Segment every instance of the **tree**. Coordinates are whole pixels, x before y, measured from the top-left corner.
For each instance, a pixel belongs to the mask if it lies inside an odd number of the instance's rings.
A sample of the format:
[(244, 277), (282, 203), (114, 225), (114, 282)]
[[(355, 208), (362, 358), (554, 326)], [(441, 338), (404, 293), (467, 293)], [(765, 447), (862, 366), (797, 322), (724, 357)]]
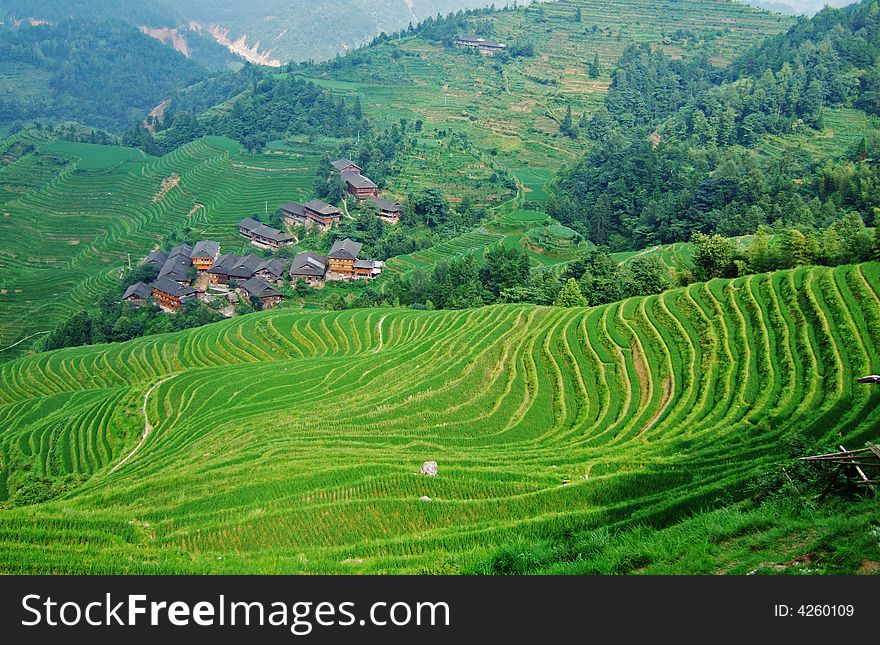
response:
[(570, 308), (577, 307), (584, 307), (588, 304), (586, 299), (583, 295), (577, 281), (570, 277), (557, 296), (553, 306), (560, 307)]
[(815, 254), (811, 250), (806, 236), (798, 229), (791, 228), (784, 231), (781, 240), (781, 246), (782, 254), (786, 261), (791, 266), (800, 266), (813, 264), (816, 260)]
[(596, 52), (592, 61), (588, 66), (588, 75), (591, 79), (595, 79), (599, 77), (601, 73), (600, 61), (599, 57), (598, 52)]
[(706, 280), (718, 277), (732, 277), (732, 268), (734, 256), (734, 250), (733, 243), (727, 239), (717, 234), (710, 236), (700, 233), (694, 233), (690, 241), (694, 246), (693, 259), (696, 266), (696, 272), (699, 279)]
[(567, 108), (566, 113), (560, 125), (560, 131), (567, 136), (573, 139), (577, 139), (577, 132), (574, 126), (571, 105), (569, 104)]
[(628, 274), (625, 287), (625, 292), (627, 297), (656, 294), (665, 290), (669, 285), (668, 274), (657, 256), (644, 256), (633, 259), (628, 268)]
[(409, 201), (409, 205), (415, 214), (422, 217), (429, 227), (435, 227), (445, 223), (447, 220), (449, 212), (449, 206), (446, 200), (440, 191), (434, 188), (430, 188), (421, 191), (412, 196)]
[(761, 224), (756, 232), (749, 246), (747, 254), (749, 263), (752, 271), (759, 273), (770, 271), (778, 264), (776, 259), (770, 248), (770, 236), (766, 227)]

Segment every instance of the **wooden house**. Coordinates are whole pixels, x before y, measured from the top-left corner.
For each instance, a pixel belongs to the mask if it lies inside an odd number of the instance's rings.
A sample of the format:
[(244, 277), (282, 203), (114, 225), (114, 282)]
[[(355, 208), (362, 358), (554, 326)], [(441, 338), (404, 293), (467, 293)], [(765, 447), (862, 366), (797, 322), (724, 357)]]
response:
[(375, 197), (366, 200), (376, 206), (378, 210), (378, 217), (384, 221), (391, 224), (398, 224), (402, 213), (402, 205), (396, 201)]
[(282, 293), (258, 277), (253, 277), (241, 284), (241, 288), (249, 297), (257, 299), (261, 302), (264, 309), (269, 309), (283, 301), (284, 297)]
[(352, 161), (344, 158), (331, 162), (331, 164), (336, 171), (340, 173), (349, 172), (354, 172), (358, 174), (362, 174), (362, 168), (358, 166)]
[(199, 291), (192, 287), (183, 285), (171, 279), (164, 277), (160, 277), (151, 285), (152, 295), (163, 308), (173, 311), (179, 309), (185, 299), (199, 296)]
[(377, 185), (367, 177), (357, 172), (349, 171), (341, 172), (341, 180), (345, 183), (347, 191), (350, 195), (361, 201), (364, 201), (369, 198), (378, 198), (379, 194), (379, 190)]
[(259, 265), (254, 273), (254, 276), (268, 283), (280, 283), (287, 271), (290, 261), (282, 259), (274, 258), (263, 262)]
[(233, 254), (226, 254), (218, 257), (213, 264), (207, 271), (209, 278), (209, 283), (213, 285), (223, 285), (228, 284), (231, 270), (242, 259), (238, 256)]
[(193, 248), (191, 255), (192, 264), (196, 267), (197, 271), (202, 272), (206, 271), (212, 267), (219, 255), (220, 245), (216, 242), (205, 240), (207, 241), (199, 241)]
[(355, 275), (354, 266), (362, 248), (362, 244), (347, 238), (343, 240), (337, 240), (333, 245), (328, 255), (328, 272), (336, 275), (333, 277), (351, 278)]
[(193, 248), (187, 245), (179, 245), (171, 250), (168, 254), (167, 259), (159, 271), (159, 277), (172, 280), (182, 285), (189, 285), (191, 281), (191, 273), (192, 261), (191, 256)]
[(473, 48), (484, 54), (492, 54), (507, 49), (507, 45), (496, 41), (488, 40), (478, 36), (459, 36), (456, 41), (457, 46)]
[(303, 225), (307, 227), (316, 226), (322, 230), (328, 230), (341, 219), (342, 213), (340, 209), (316, 198), (306, 204), (292, 203), (283, 205), (281, 209), (286, 222), (291, 225)]
[(300, 280), (313, 287), (319, 288), (324, 285), (328, 258), (309, 251), (297, 254), (292, 263), (289, 273), (293, 284)]
[(136, 307), (145, 304), (152, 296), (152, 290), (150, 286), (142, 282), (139, 282), (128, 287), (123, 296), (122, 301), (130, 304)]

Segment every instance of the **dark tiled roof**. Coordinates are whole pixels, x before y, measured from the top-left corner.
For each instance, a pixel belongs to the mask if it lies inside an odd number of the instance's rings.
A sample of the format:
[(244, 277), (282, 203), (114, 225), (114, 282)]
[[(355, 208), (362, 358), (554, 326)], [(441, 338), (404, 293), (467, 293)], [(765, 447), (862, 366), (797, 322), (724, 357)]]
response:
[(215, 242), (207, 240), (197, 242), (190, 256), (193, 258), (201, 258), (199, 259), (207, 258), (214, 259), (218, 256), (220, 249), (220, 245)]
[(198, 290), (192, 287), (179, 285), (181, 284), (165, 277), (160, 277), (150, 286), (153, 288), (166, 294), (180, 298), (192, 295), (198, 292)]
[(173, 258), (179, 256), (191, 259), (192, 255), (193, 249), (192, 247), (186, 244), (181, 244), (174, 248), (169, 251), (169, 257)]
[(494, 48), (506, 48), (505, 44), (491, 40), (487, 40), (481, 37), (475, 36), (459, 36), (456, 42), (462, 43), (487, 47)]
[(293, 261), (290, 271), (291, 276), (323, 277), (326, 272), (327, 257), (319, 255), (310, 251), (297, 254)]
[(298, 203), (289, 203), (281, 206), (281, 210), (285, 213), (295, 215), (301, 217), (305, 215), (305, 205)]
[(132, 285), (127, 288), (123, 296), (123, 301), (133, 297), (144, 300), (148, 299), (152, 293), (151, 287), (143, 282), (139, 282)]
[(362, 189), (367, 188), (365, 189), (377, 188), (377, 185), (368, 178), (360, 174), (348, 171), (341, 173), (342, 180), (356, 188)]
[(253, 277), (246, 281), (240, 286), (250, 295), (259, 298), (275, 297), (282, 296), (281, 292), (259, 278)]
[(229, 271), (228, 276), (239, 279), (246, 279), (251, 278), (258, 268), (263, 263), (263, 259), (251, 253), (250, 255), (238, 258), (238, 260)]
[(162, 267), (159, 273), (159, 277), (163, 277), (180, 282), (184, 282), (189, 280), (190, 268), (192, 264), (191, 258), (183, 253), (171, 255)]
[(396, 212), (401, 212), (402, 206), (400, 203), (392, 200), (381, 198), (376, 198), (374, 197), (367, 200), (374, 204), (383, 211)]
[(330, 216), (341, 215), (341, 211), (340, 209), (321, 200), (316, 199), (305, 204), (305, 208), (325, 216)]
[(264, 261), (257, 269), (256, 272), (266, 271), (277, 278), (281, 277), (285, 271), (285, 261), (277, 258)]
[(262, 224), (252, 218), (244, 218), (239, 224), (239, 228), (243, 229), (247, 231), (251, 231), (255, 229)]
[(207, 273), (223, 275), (228, 275), (228, 271), (240, 260), (239, 256), (232, 254), (226, 254), (218, 257), (210, 269), (209, 268)]
[(359, 243), (347, 238), (343, 240), (337, 240), (333, 245), (328, 256), (329, 258), (340, 259), (357, 259), (363, 245)]
[(280, 243), (290, 241), (293, 239), (290, 235), (279, 230), (262, 224), (259, 225), (259, 226), (249, 232), (253, 236), (274, 241)]
[(144, 259), (143, 264), (153, 264), (159, 267), (162, 267), (168, 259), (169, 255), (166, 251), (153, 251)]
[(349, 159), (340, 159), (332, 162), (332, 166), (338, 171), (342, 171), (349, 167), (354, 167), (360, 169), (359, 166)]

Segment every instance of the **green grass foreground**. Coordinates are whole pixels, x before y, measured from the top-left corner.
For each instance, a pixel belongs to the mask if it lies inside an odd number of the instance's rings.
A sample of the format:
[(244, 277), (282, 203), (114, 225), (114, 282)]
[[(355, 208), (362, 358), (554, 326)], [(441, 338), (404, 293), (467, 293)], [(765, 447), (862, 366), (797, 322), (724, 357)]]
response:
[[(18, 359), (0, 366), (0, 498), (0, 571), (9, 573), (568, 572), (775, 572), (774, 566), (811, 552), (814, 572), (854, 572), (877, 555), (877, 503), (860, 503), (833, 513), (833, 505), (805, 510), (782, 499), (757, 507), (744, 504), (756, 479), (788, 462), (792, 435), (811, 445), (857, 447), (878, 437), (880, 391), (855, 384), (855, 378), (880, 368), (875, 340), (880, 332), (880, 263), (835, 268), (807, 268), (707, 283), (586, 310), (512, 305), (460, 311), (356, 310), (341, 312), (268, 311), (178, 334), (144, 338), (123, 344), (70, 349)], [(153, 430), (143, 446), (120, 468), (111, 469), (139, 443), (145, 414)], [(439, 461), (439, 477), (429, 478), (418, 473), (423, 460)]]

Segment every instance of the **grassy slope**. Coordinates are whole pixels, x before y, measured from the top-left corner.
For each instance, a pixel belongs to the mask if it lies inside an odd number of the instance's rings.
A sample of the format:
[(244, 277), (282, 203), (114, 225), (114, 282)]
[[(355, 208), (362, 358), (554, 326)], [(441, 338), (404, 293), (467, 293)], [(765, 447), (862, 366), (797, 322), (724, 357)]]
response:
[[(191, 226), (195, 236), (210, 238), (222, 243), (226, 252), (241, 248), (235, 224), (241, 219), (268, 206), (272, 213), (280, 204), (310, 196), (320, 150), (304, 147), (301, 151), (255, 157), (241, 154), (237, 143), (221, 139), (206, 139), (188, 145), (160, 159), (147, 158), (138, 150), (62, 142), (39, 142), (37, 152), (6, 158), (0, 166), (0, 349), (39, 331), (51, 329), (75, 309), (89, 303), (112, 284), (113, 276), (127, 261), (127, 252), (136, 261), (173, 232)], [(32, 340), (0, 354), (0, 361), (21, 354), (34, 344)], [(178, 176), (179, 184), (163, 192), (163, 183)]]
[[(584, 530), (669, 526), (724, 499), (736, 500), (751, 477), (777, 465), (785, 452), (784, 436), (795, 431), (821, 443), (857, 446), (876, 437), (879, 392), (853, 384), (855, 376), (880, 369), (880, 357), (870, 340), (880, 332), (880, 263), (853, 267), (804, 269), (709, 283), (587, 310), (502, 306), (458, 312), (360, 310), (337, 313), (266, 312), (180, 334), (147, 338), (120, 345), (62, 350), (0, 365), (0, 440), (5, 464), (31, 462), (34, 472), (56, 477), (71, 472), (92, 476), (81, 489), (58, 501), (0, 512), (0, 570), (12, 572), (338, 572), (455, 570), (509, 540), (540, 540), (569, 526)], [(109, 468), (130, 450), (143, 428), (143, 396), (160, 381), (145, 405), (154, 433), (140, 452), (115, 473)], [(658, 559), (680, 542), (649, 531)], [(417, 475), (421, 462), (437, 459), (441, 475), (434, 480)], [(781, 551), (756, 538), (758, 552), (774, 558)], [(766, 524), (743, 522), (745, 535), (767, 530)]]
[[(478, 152), (477, 159), (439, 157), (433, 160), (434, 175), (455, 177), (463, 162), (469, 172), (481, 172), (480, 163), (510, 169), (540, 199), (544, 183), (564, 164), (573, 160), (583, 145), (560, 134), (559, 124), (567, 105), (571, 104), (576, 122), (583, 112), (592, 113), (603, 101), (614, 66), (625, 47), (634, 42), (656, 44), (672, 55), (690, 56), (699, 51), (708, 51), (718, 64), (725, 64), (729, 55), (787, 28), (792, 20), (723, 0), (650, 1), (646, 0), (572, 0), (548, 3), (491, 16), (498, 39), (511, 42), (526, 36), (534, 42), (539, 55), (530, 59), (519, 59), (506, 65), (501, 75), (494, 68), (494, 58), (467, 55), (458, 49), (450, 51), (416, 37), (388, 43), (363, 51), (365, 63), (353, 72), (318, 71), (317, 79), (341, 94), (360, 95), (370, 118), (392, 122), (421, 119), (433, 130), (466, 131)], [(403, 161), (404, 175), (390, 187), (405, 196), (420, 180), (408, 167), (422, 168), (419, 158)], [(698, 33), (700, 41), (663, 41), (681, 28)], [(587, 65), (598, 51), (603, 72), (598, 79), (589, 79)], [(582, 23), (573, 22), (576, 8), (582, 9)], [(396, 50), (402, 55), (397, 61), (391, 56)], [(497, 148), (497, 156), (485, 153)], [(466, 190), (467, 181), (457, 180)]]

